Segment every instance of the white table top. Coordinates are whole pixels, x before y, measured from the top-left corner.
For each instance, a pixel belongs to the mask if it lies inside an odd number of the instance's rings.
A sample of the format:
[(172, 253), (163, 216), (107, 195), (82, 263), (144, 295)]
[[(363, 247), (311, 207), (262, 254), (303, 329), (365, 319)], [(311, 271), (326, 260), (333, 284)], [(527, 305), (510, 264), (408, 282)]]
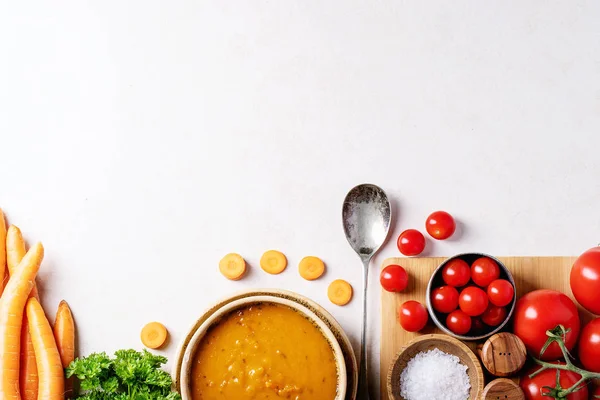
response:
[[(575, 255), (600, 241), (600, 165), (598, 155), (600, 140), (600, 3), (595, 1), (523, 2), (438, 1), (422, 2), (303, 1), (207, 2), (115, 1), (98, 2), (6, 2), (0, 12), (0, 150), (0, 202), (11, 222), (19, 225), (29, 241), (42, 240), (48, 252), (39, 279), (46, 310), (52, 314), (61, 298), (68, 299), (77, 319), (81, 353), (140, 346), (139, 333), (142, 324), (155, 319), (166, 323), (174, 341), (163, 352), (172, 357), (180, 336), (206, 306), (231, 292), (254, 287), (278, 287), (304, 293), (328, 308), (342, 324), (356, 345), (359, 335), (360, 297), (344, 308), (331, 305), (326, 298), (327, 283), (336, 278), (348, 279), (358, 292), (361, 286), (361, 263), (345, 241), (341, 226), (341, 202), (353, 185), (367, 181), (383, 186), (400, 210), (391, 241), (373, 262), (370, 298), (370, 344), (373, 375), (378, 371), (378, 266), (385, 257), (398, 255), (394, 240), (404, 228), (423, 228), (426, 215), (437, 209), (449, 210), (460, 222), (461, 230), (451, 241), (428, 243), (428, 255), (448, 255), (469, 250), (501, 255)], [(218, 273), (217, 262), (227, 252), (240, 252), (252, 266), (249, 276), (240, 282), (229, 282)], [(257, 265), (262, 252), (275, 247), (287, 255), (291, 266), (281, 276), (267, 276)], [(297, 275), (297, 262), (305, 255), (322, 256), (328, 268), (325, 278), (308, 283)]]

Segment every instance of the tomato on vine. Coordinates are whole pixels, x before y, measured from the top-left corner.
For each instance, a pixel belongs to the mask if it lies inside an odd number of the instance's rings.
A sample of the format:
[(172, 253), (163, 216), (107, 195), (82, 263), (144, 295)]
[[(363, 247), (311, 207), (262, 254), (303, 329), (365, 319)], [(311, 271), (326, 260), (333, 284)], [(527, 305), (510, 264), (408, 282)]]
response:
[(600, 315), (600, 247), (596, 247), (587, 251), (577, 258), (572, 268), (570, 276), (570, 285), (575, 298), (583, 307), (594, 314)]
[(552, 343), (540, 357), (540, 352), (548, 338), (546, 332), (552, 330), (561, 324), (567, 331), (564, 343), (569, 352), (575, 347), (580, 330), (580, 320), (577, 308), (573, 301), (563, 293), (554, 290), (540, 289), (526, 294), (519, 299), (515, 307), (513, 331), (524, 343), (528, 350), (534, 357), (549, 361), (560, 359), (563, 355), (557, 343)]
[[(539, 365), (530, 370), (521, 378), (520, 385), (524, 393), (527, 400), (549, 400), (553, 398), (545, 395), (549, 388), (556, 388), (557, 380), (557, 373), (555, 369), (548, 369), (541, 372), (533, 378), (529, 376), (541, 369)], [(561, 370), (559, 379), (560, 385), (563, 389), (569, 389), (581, 379), (581, 375), (574, 372)], [(584, 384), (581, 389), (567, 395), (566, 400), (588, 400), (588, 388)], [(564, 363), (555, 363), (557, 364), (564, 365)]]
[(578, 348), (580, 361), (585, 369), (594, 372), (600, 372), (600, 318), (596, 318), (586, 325), (582, 330), (580, 335)]

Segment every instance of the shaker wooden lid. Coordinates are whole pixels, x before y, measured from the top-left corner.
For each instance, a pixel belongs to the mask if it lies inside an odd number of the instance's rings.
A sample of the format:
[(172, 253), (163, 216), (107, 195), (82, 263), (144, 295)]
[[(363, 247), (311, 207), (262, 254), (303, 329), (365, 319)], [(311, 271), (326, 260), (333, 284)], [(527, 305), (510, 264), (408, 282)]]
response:
[(484, 389), (482, 397), (483, 400), (525, 400), (525, 396), (521, 388), (516, 383), (509, 379), (503, 378), (499, 378), (490, 382)]
[(492, 374), (496, 376), (505, 377), (516, 374), (524, 365), (526, 361), (527, 353), (524, 343), (516, 335), (507, 332), (503, 332), (494, 335), (489, 338), (479, 350), (482, 363), (487, 370)]

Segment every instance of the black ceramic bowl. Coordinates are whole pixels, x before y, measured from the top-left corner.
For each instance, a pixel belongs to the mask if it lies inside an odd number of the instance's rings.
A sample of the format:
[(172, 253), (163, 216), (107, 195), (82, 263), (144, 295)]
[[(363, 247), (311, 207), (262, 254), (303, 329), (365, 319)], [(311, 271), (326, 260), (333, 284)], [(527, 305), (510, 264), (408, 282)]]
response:
[[(426, 303), (429, 314), (435, 325), (445, 333), (460, 340), (471, 341), (485, 339), (502, 330), (506, 325), (512, 316), (516, 302), (516, 287), (515, 282), (511, 273), (501, 261), (494, 257), (483, 253), (464, 253), (449, 258), (436, 268), (429, 281), (426, 293)], [(447, 328), (445, 324), (447, 315), (438, 312), (433, 309), (430, 299), (432, 291), (436, 288), (445, 285), (442, 276), (442, 271), (445, 265), (452, 260), (457, 259), (463, 259), (470, 267), (475, 260), (481, 257), (488, 257), (497, 263), (500, 269), (500, 279), (504, 279), (510, 282), (515, 289), (515, 293), (512, 302), (506, 306), (508, 310), (507, 316), (501, 324), (495, 327), (491, 327), (484, 324), (483, 330), (476, 334), (458, 335)], [(471, 282), (467, 285), (475, 285)]]

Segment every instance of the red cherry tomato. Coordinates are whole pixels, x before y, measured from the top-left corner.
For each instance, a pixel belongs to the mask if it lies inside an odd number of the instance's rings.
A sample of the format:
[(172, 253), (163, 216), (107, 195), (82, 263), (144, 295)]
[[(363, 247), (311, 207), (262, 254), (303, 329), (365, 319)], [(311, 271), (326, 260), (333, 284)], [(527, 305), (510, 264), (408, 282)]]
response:
[(457, 289), (452, 286), (443, 286), (433, 290), (431, 296), (431, 302), (433, 309), (441, 313), (447, 314), (457, 309), (458, 305), (458, 301), (459, 295)]
[(487, 257), (481, 257), (474, 262), (471, 267), (471, 277), (474, 282), (479, 286), (483, 287), (487, 287), (491, 282), (499, 278), (500, 274), (500, 269), (496, 262), (491, 259)]
[(600, 386), (596, 386), (594, 390), (592, 391), (591, 396), (592, 396), (591, 399), (600, 399)]
[(464, 260), (456, 258), (448, 261), (442, 270), (442, 275), (443, 279), (446, 284), (451, 286), (458, 287), (464, 286), (470, 281), (471, 275), (471, 270), (468, 264)]
[(487, 292), (490, 302), (498, 307), (502, 307), (506, 306), (512, 302), (514, 295), (514, 288), (510, 282), (506, 280), (502, 279), (498, 279), (491, 282), (487, 288)]
[(397, 245), (399, 250), (403, 255), (408, 256), (414, 256), (418, 255), (422, 253), (426, 245), (425, 238), (421, 232), (417, 230), (413, 229), (409, 229), (402, 232), (399, 236), (397, 241)]
[(506, 308), (493, 305), (489, 305), (485, 312), (481, 316), (482, 321), (487, 325), (494, 327), (500, 325), (506, 318), (508, 314)]
[(594, 314), (600, 315), (600, 247), (596, 247), (587, 251), (577, 258), (572, 268), (570, 276), (570, 285), (575, 298), (579, 303), (583, 307)]
[(482, 334), (485, 330), (486, 328), (480, 317), (475, 317), (471, 318), (471, 320), (472, 324), (471, 325), (471, 334), (474, 335), (478, 335)]
[(456, 226), (454, 218), (448, 213), (443, 211), (436, 211), (429, 216), (426, 221), (426, 229), (429, 234), (434, 238), (438, 240), (444, 240), (450, 237), (455, 232)]
[(448, 315), (446, 321), (446, 326), (453, 332), (458, 335), (463, 335), (469, 332), (471, 329), (472, 324), (471, 317), (467, 315), (467, 314), (460, 310), (455, 310)]
[(392, 292), (398, 292), (403, 291), (407, 287), (408, 283), (408, 275), (404, 268), (399, 265), (388, 265), (381, 271), (380, 278), (380, 283), (383, 288), (387, 291)]
[(560, 324), (570, 331), (566, 335), (565, 345), (569, 351), (573, 350), (580, 331), (580, 321), (577, 308), (573, 301), (564, 294), (553, 290), (543, 289), (527, 293), (518, 300), (515, 307), (513, 332), (523, 341), (527, 348), (533, 356), (547, 361), (556, 360), (563, 356), (557, 343), (552, 343), (540, 358), (540, 352), (547, 340), (546, 331), (554, 329)]
[[(543, 387), (556, 387), (556, 370), (552, 369), (548, 369), (533, 378), (528, 377), (542, 367), (537, 366), (528, 371), (521, 377), (520, 384), (527, 400), (547, 400), (552, 398), (542, 395), (548, 391)], [(576, 384), (581, 379), (580, 375), (570, 371), (560, 371), (560, 376), (559, 381), (562, 388), (567, 389)], [(567, 396), (566, 400), (588, 400), (588, 389), (586, 385), (582, 385), (581, 389)], [(563, 365), (565, 363), (555, 363)]]
[(600, 373), (600, 318), (596, 318), (586, 325), (581, 332), (581, 335), (579, 339), (579, 357), (582, 364), (586, 370)]
[(478, 316), (484, 313), (487, 308), (489, 303), (487, 295), (483, 290), (474, 286), (470, 286), (464, 289), (463, 289), (459, 296), (459, 305), (461, 310), (470, 316)]
[(411, 332), (416, 332), (422, 330), (426, 325), (428, 321), (428, 313), (425, 307), (420, 303), (416, 301), (407, 301), (400, 306), (399, 313), (399, 321), (404, 330)]

